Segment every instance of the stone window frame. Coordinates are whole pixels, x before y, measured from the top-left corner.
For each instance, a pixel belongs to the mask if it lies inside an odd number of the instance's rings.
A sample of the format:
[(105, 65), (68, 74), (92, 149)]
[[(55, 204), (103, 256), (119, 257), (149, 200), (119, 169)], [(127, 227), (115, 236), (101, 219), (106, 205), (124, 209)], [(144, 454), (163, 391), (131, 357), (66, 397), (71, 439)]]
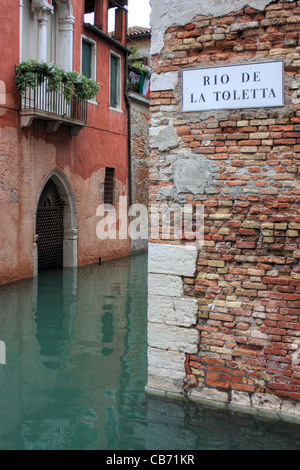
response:
[(114, 193), (115, 183), (115, 168), (110, 167), (106, 167), (105, 169), (104, 190), (104, 198), (103, 200), (107, 210), (109, 210), (110, 206), (113, 206), (115, 201)]
[[(55, 183), (61, 199), (64, 205), (64, 230), (63, 253), (63, 267), (77, 267), (78, 263), (77, 245), (78, 241), (78, 217), (76, 205), (76, 199), (70, 183), (64, 172), (60, 168), (56, 167), (51, 170), (43, 180), (43, 181), (36, 199), (36, 211), (38, 206), (38, 202), (45, 186), (50, 179)], [(38, 258), (37, 241), (38, 237), (36, 233), (36, 225), (34, 226), (33, 247), (33, 275), (38, 276)], [(35, 225), (36, 223), (36, 212), (35, 214)]]
[[(123, 112), (121, 107), (122, 105), (122, 100), (121, 85), (122, 87), (121, 74), (122, 68), (121, 55), (118, 54), (112, 50), (110, 50), (109, 59), (109, 109), (113, 111), (122, 112)], [(111, 97), (111, 57), (115, 57), (117, 60), (117, 75), (116, 94), (116, 107), (111, 106), (110, 95)]]
[[(80, 50), (80, 70), (82, 74), (82, 59), (83, 43), (84, 41), (90, 43), (92, 47), (91, 50), (91, 79), (97, 81), (97, 42), (89, 37), (83, 34), (81, 35)], [(87, 101), (91, 104), (97, 105), (96, 97), (93, 97), (95, 98)]]

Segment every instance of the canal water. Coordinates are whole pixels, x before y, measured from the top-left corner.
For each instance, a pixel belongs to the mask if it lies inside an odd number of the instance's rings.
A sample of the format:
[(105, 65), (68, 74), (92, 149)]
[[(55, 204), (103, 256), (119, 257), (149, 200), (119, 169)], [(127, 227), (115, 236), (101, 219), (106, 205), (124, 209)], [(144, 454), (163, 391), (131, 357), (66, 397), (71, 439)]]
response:
[(191, 450), (277, 450), (300, 449), (300, 424), (253, 416), (242, 415), (212, 407), (208, 408), (175, 400), (168, 400), (146, 394), (145, 387), (147, 380), (147, 256), (143, 254), (97, 265), (44, 273), (35, 278), (0, 287), (0, 339), (6, 343), (6, 365), (0, 365), (0, 450)]

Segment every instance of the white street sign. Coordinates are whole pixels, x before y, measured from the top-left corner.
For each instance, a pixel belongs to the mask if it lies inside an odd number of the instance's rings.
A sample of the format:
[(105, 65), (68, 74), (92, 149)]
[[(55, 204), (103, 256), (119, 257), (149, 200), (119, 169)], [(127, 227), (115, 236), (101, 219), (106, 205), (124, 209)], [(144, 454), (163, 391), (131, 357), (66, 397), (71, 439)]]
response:
[(228, 109), (235, 109), (284, 106), (284, 61), (277, 61), (275, 62), (253, 63), (246, 64), (183, 70), (182, 85), (182, 108), (183, 112), (203, 111), (209, 110)]

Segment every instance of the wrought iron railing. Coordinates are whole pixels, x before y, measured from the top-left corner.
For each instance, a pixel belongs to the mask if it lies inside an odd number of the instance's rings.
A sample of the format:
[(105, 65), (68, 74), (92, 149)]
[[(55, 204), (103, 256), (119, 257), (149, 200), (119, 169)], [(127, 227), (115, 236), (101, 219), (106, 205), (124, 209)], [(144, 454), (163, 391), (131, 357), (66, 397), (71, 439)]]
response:
[(52, 91), (49, 87), (49, 77), (44, 73), (36, 70), (35, 75), (35, 87), (27, 87), (21, 95), (21, 110), (49, 114), (53, 118), (57, 117), (60, 119), (68, 121), (74, 121), (87, 124), (87, 100), (81, 100), (76, 97), (72, 98), (70, 102), (65, 98), (64, 85), (62, 82), (57, 90)]

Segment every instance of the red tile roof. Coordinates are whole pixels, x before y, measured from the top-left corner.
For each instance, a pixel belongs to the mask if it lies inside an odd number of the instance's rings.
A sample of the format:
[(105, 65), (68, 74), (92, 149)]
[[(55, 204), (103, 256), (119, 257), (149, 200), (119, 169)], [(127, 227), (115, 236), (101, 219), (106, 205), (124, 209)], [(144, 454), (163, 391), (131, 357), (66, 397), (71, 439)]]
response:
[(147, 35), (151, 34), (151, 30), (150, 26), (149, 28), (139, 26), (136, 26), (128, 28), (127, 32), (127, 36), (130, 37), (132, 36)]

